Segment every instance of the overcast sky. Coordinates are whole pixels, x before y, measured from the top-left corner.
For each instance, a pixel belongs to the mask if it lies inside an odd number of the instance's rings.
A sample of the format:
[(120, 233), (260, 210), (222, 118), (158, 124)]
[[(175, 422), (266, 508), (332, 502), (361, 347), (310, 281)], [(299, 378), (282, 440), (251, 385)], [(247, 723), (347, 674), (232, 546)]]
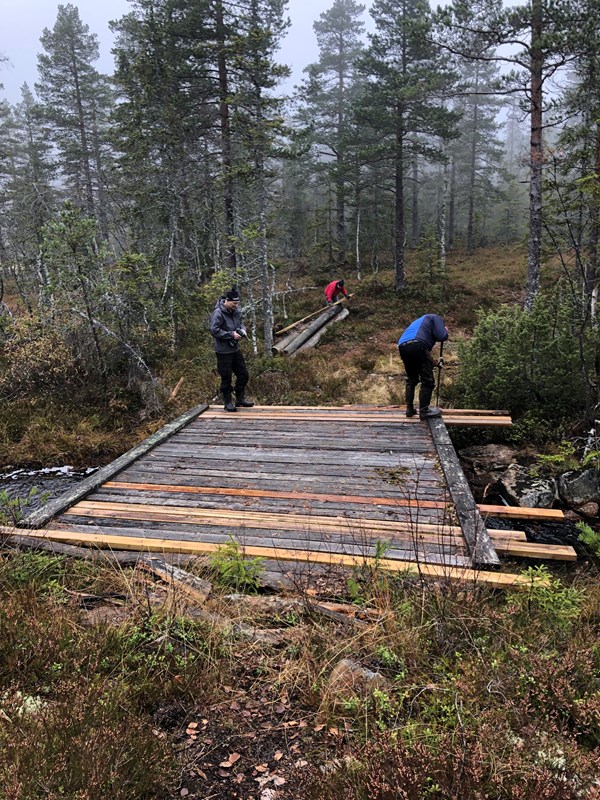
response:
[[(37, 56), (41, 49), (39, 40), (44, 28), (53, 28), (59, 3), (54, 0), (5, 0), (2, 4), (2, 25), (0, 33), (0, 54), (8, 57), (10, 64), (0, 64), (0, 81), (4, 86), (4, 91), (0, 96), (12, 103), (21, 101), (20, 88), (26, 81), (32, 90), (37, 77)], [(303, 67), (316, 59), (317, 48), (312, 24), (322, 12), (330, 8), (334, 0), (289, 0), (288, 13), (292, 24), (284, 42), (279, 60), (293, 69), (293, 83), (299, 83)], [(132, 9), (127, 0), (72, 0), (72, 4), (78, 6), (81, 19), (100, 39), (101, 57), (95, 66), (100, 72), (111, 74), (113, 70), (113, 59), (110, 51), (114, 39), (108, 27), (109, 20), (117, 19)], [(367, 7), (371, 5), (371, 0), (362, 0)]]

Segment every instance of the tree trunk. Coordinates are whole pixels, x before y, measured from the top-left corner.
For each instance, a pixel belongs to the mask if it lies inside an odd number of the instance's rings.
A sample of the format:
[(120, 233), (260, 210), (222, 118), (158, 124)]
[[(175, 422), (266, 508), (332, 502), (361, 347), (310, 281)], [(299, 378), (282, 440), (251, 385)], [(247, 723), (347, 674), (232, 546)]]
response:
[(235, 275), (236, 269), (235, 227), (234, 202), (234, 189), (232, 169), (232, 155), (228, 95), (228, 75), (225, 51), (225, 32), (222, 0), (216, 0), (215, 7), (216, 18), (217, 60), (219, 88), (219, 113), (222, 168), (224, 177), (224, 204), (227, 240), (225, 244), (225, 259), (227, 268)]
[(404, 161), (403, 147), (404, 143), (404, 120), (402, 106), (398, 104), (396, 118), (395, 178), (395, 287), (396, 291), (402, 290), (406, 285), (404, 256), (405, 244), (404, 189), (404, 177), (403, 173)]
[(541, 44), (542, 30), (542, 0), (532, 0), (531, 50), (531, 112), (530, 177), (529, 240), (525, 308), (530, 311), (540, 287), (541, 249), (542, 241), (542, 179), (543, 157), (542, 129), (543, 71), (543, 52)]
[(414, 153), (412, 161), (412, 213), (411, 236), (411, 245), (413, 248), (418, 246), (420, 238), (419, 233), (419, 195), (418, 154)]

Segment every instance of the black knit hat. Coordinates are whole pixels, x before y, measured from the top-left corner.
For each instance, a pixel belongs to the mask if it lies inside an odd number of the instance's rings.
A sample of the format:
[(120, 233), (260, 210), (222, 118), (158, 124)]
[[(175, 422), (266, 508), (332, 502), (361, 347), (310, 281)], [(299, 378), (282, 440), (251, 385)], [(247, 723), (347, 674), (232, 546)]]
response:
[(234, 286), (226, 293), (225, 298), (226, 300), (231, 301), (240, 301), (240, 296), (236, 286)]

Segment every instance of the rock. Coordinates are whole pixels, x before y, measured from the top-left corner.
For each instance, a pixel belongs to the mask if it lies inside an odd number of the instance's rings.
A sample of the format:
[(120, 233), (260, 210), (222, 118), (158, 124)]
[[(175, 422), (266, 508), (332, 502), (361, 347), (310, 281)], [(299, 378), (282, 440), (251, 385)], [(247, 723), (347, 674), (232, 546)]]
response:
[(365, 699), (376, 689), (384, 690), (389, 687), (389, 683), (383, 675), (365, 668), (352, 659), (342, 659), (333, 669), (327, 685), (326, 694), (332, 707), (355, 698)]
[(514, 462), (516, 451), (512, 448), (505, 445), (490, 444), (481, 446), (473, 446), (465, 448), (460, 451), (460, 458), (469, 464), (476, 474), (486, 472), (486, 473), (505, 470), (507, 466)]
[(587, 517), (597, 517), (599, 512), (600, 508), (599, 504), (595, 502), (588, 502), (577, 508), (577, 512)]
[(564, 516), (565, 520), (573, 522), (579, 522), (581, 519), (580, 515), (574, 511), (570, 509), (564, 512)]
[(515, 461), (515, 449), (504, 445), (489, 444), (491, 445), (473, 446), (462, 449), (459, 454), (465, 475), (472, 488), (474, 495), (478, 500), (482, 500), (497, 483), (507, 466)]
[(551, 508), (557, 498), (555, 480), (550, 478), (536, 478), (531, 476), (526, 468), (517, 464), (511, 464), (501, 477), (499, 483), (501, 492), (511, 504), (523, 507), (546, 508)]
[(581, 471), (571, 471), (561, 474), (557, 481), (558, 491), (560, 498), (566, 505), (577, 508), (589, 502), (600, 503), (600, 475), (596, 469), (589, 469)]

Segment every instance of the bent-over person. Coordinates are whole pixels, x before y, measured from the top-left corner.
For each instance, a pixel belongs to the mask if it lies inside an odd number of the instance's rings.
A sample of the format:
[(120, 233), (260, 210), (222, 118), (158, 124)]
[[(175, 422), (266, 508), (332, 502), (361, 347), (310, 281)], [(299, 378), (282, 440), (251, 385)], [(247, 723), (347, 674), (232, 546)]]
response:
[(449, 333), (442, 317), (436, 314), (426, 314), (415, 320), (409, 325), (401, 336), (398, 342), (399, 353), (404, 365), (406, 373), (406, 417), (413, 417), (417, 412), (414, 405), (414, 398), (416, 386), (420, 383), (419, 404), (419, 418), (423, 420), (441, 415), (441, 410), (437, 407), (429, 405), (435, 386), (435, 381), (433, 371), (434, 365), (431, 351), (436, 343), (447, 341)]
[[(242, 314), (240, 308), (240, 296), (238, 290), (234, 287), (219, 299), (211, 316), (210, 331), (214, 339), (214, 345), (217, 362), (217, 367), (221, 380), (220, 390), (224, 400), (224, 409), (229, 412), (235, 412), (238, 407), (251, 407), (255, 404), (245, 398), (245, 389), (249, 379), (249, 375), (243, 354), (239, 347), (239, 341), (247, 336), (243, 323)], [(236, 377), (235, 389), (231, 384), (234, 373)], [(235, 390), (235, 404), (232, 400), (232, 395)]]
[(324, 291), (327, 305), (331, 305), (343, 297), (348, 297), (348, 292), (345, 287), (344, 280), (334, 280), (327, 285)]

